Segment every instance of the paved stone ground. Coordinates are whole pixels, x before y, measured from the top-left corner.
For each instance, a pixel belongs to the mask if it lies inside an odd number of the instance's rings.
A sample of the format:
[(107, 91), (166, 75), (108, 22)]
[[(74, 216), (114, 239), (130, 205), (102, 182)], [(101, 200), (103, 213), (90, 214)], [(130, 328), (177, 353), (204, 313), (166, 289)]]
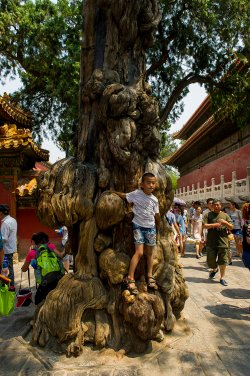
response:
[[(219, 276), (214, 280), (209, 280), (204, 257), (198, 260), (195, 257), (192, 245), (188, 245), (186, 257), (180, 259), (190, 292), (190, 297), (186, 303), (182, 317), (177, 323), (173, 332), (167, 336), (162, 343), (153, 343), (147, 354), (126, 356), (121, 352), (106, 349), (98, 352), (85, 347), (82, 355), (77, 358), (69, 358), (37, 347), (33, 347), (29, 344), (30, 334), (30, 322), (35, 308), (31, 306), (25, 308), (17, 309), (7, 318), (0, 318), (0, 376), (41, 376), (141, 376), (156, 376), (160, 375), (177, 376), (201, 376), (227, 376), (245, 376), (250, 375), (250, 364), (249, 360), (250, 352), (250, 315), (247, 309), (250, 303), (249, 279), (250, 275), (248, 270), (244, 268), (240, 259), (234, 258), (232, 266), (228, 266), (226, 279), (230, 285), (224, 287), (219, 284)], [(20, 281), (20, 263), (16, 267), (16, 282)], [(31, 282), (34, 286), (34, 278)]]

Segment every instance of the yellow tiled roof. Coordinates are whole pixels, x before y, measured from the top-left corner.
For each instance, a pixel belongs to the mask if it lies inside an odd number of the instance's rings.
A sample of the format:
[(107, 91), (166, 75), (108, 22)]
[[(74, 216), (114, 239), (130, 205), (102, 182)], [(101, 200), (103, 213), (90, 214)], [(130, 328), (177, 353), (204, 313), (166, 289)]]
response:
[(0, 110), (1, 110), (7, 114), (12, 119), (16, 122), (31, 127), (32, 123), (32, 118), (31, 114), (24, 110), (20, 108), (19, 104), (14, 103), (10, 96), (6, 93), (4, 93), (4, 95), (0, 97)]
[(48, 161), (49, 159), (49, 155), (48, 151), (42, 149), (33, 141), (31, 133), (29, 129), (25, 129), (21, 128), (19, 130), (15, 124), (5, 124), (2, 126), (0, 126), (0, 149), (8, 150), (15, 149), (31, 148), (36, 155), (43, 160)]

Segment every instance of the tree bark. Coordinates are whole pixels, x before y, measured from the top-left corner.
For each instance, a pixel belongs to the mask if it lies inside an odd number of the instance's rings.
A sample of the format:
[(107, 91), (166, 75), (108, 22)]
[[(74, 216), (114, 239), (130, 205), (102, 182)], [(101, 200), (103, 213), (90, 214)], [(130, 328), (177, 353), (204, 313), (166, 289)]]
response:
[[(38, 211), (41, 220), (52, 228), (64, 223), (68, 228), (70, 236), (68, 245), (75, 257), (75, 273), (63, 276), (56, 289), (50, 292), (36, 316), (33, 332), (33, 341), (44, 346), (51, 336), (66, 344), (68, 354), (79, 355), (85, 342), (90, 342), (97, 346), (109, 346), (116, 349), (124, 348), (128, 351), (144, 351), (151, 339), (164, 339), (164, 332), (171, 330), (183, 307), (188, 293), (178, 261), (176, 244), (173, 239), (173, 234), (164, 217), (173, 199), (171, 182), (159, 160), (160, 136), (160, 122), (157, 102), (151, 95), (150, 86), (144, 81), (145, 67), (145, 50), (151, 46), (154, 40), (153, 35), (161, 16), (157, 0), (86, 0), (83, 7), (85, 28), (82, 49), (80, 94), (80, 119), (77, 137), (77, 152), (75, 158), (68, 158), (55, 163), (40, 183), (41, 192), (39, 200)], [(141, 175), (146, 171), (154, 173), (157, 178), (157, 188), (154, 193), (160, 202), (161, 227), (154, 257), (154, 273), (158, 286), (158, 291), (148, 291), (145, 279), (146, 262), (142, 258), (136, 271), (139, 295), (135, 296), (124, 290), (123, 279), (127, 275), (130, 259), (134, 252), (131, 219), (131, 208), (119, 197), (110, 190), (128, 192), (138, 188)]]

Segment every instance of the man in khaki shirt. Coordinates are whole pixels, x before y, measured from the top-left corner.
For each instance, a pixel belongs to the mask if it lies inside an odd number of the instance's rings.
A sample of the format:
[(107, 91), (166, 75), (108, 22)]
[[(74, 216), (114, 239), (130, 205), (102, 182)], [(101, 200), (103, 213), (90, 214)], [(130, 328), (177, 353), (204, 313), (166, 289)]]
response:
[(227, 283), (224, 278), (226, 269), (226, 266), (228, 262), (228, 231), (232, 230), (233, 226), (232, 222), (229, 216), (225, 213), (221, 211), (221, 204), (220, 200), (213, 200), (213, 206), (212, 211), (205, 216), (203, 220), (203, 227), (208, 230), (207, 235), (206, 249), (207, 251), (207, 260), (208, 266), (213, 270), (209, 273), (209, 277), (213, 279), (218, 271), (220, 269), (220, 282), (223, 286), (227, 286)]

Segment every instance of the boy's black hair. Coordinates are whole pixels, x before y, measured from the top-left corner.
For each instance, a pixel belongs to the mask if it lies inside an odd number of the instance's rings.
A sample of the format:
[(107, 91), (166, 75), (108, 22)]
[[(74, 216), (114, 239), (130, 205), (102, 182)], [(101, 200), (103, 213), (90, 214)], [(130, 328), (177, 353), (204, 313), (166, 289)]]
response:
[(145, 177), (154, 177), (155, 178), (156, 177), (153, 173), (149, 172), (145, 172), (142, 176), (141, 181), (143, 182), (145, 179)]
[(0, 213), (1, 211), (4, 215), (8, 215), (9, 214), (9, 210), (10, 210), (8, 205), (6, 204), (0, 204)]

